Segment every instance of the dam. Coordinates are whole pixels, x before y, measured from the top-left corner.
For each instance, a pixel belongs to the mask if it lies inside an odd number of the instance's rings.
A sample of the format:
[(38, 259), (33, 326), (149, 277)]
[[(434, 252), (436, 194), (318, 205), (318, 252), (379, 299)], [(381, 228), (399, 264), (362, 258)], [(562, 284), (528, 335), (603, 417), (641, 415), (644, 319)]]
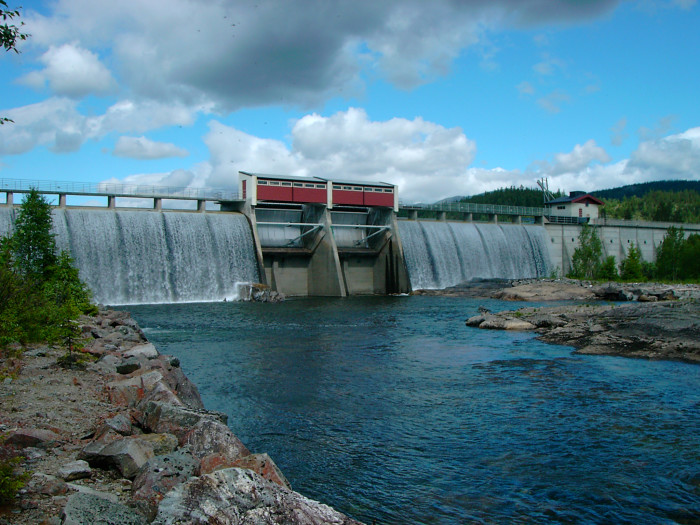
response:
[[(431, 218), (420, 218), (413, 208), (406, 218), (399, 218), (398, 188), (389, 184), (340, 181), (241, 172), (239, 193), (162, 194), (141, 189), (137, 197), (154, 200), (150, 208), (117, 207), (117, 197), (134, 196), (134, 191), (99, 189), (109, 202), (106, 207), (66, 206), (66, 195), (49, 189), (40, 193), (59, 195), (58, 206), (54, 207), (54, 231), (58, 248), (70, 252), (84, 280), (92, 290), (96, 301), (106, 304), (128, 304), (237, 300), (240, 283), (260, 283), (289, 296), (335, 296), (400, 294), (419, 289), (444, 289), (474, 280), (539, 278), (566, 274), (577, 243), (580, 224), (544, 221), (542, 210), (486, 205), (480, 209), (448, 207), (463, 214), (463, 220), (447, 220), (444, 211)], [(614, 255), (620, 262), (631, 245), (639, 245), (646, 260), (652, 260), (669, 224), (631, 224), (600, 219), (592, 222), (598, 227), (606, 255)], [(0, 207), (0, 237), (9, 234), (18, 208), (12, 194), (29, 190), (5, 190), (6, 200)], [(162, 199), (189, 199), (197, 204), (193, 210), (164, 210)], [(473, 212), (487, 217), (489, 222), (472, 222)], [(683, 225), (687, 233), (700, 231), (699, 225)], [(522, 214), (532, 217), (530, 225), (521, 221)], [(220, 210), (208, 210), (210, 203), (218, 203)], [(82, 189), (75, 194), (92, 194)], [(498, 220), (509, 215), (510, 221)]]

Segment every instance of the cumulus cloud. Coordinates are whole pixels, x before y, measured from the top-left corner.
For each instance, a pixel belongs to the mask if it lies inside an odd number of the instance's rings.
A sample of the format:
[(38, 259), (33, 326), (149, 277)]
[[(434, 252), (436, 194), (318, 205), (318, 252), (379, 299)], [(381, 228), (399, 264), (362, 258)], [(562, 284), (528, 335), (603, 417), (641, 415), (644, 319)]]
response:
[(173, 157), (184, 157), (188, 156), (188, 152), (184, 149), (178, 147), (171, 143), (155, 142), (143, 136), (139, 137), (129, 137), (121, 136), (118, 140), (113, 151), (113, 155), (123, 157), (138, 159), (157, 159)]
[(555, 90), (547, 95), (538, 99), (537, 102), (541, 107), (550, 113), (554, 113), (555, 114), (560, 112), (562, 104), (570, 101), (570, 96), (566, 92), (559, 90)]
[(102, 95), (107, 94), (114, 89), (116, 84), (110, 72), (100, 61), (96, 54), (75, 44), (71, 43), (58, 46), (50, 46), (39, 60), (45, 66), (43, 70), (30, 73), (19, 81), (36, 88), (42, 87), (47, 83), (52, 91), (57, 95), (75, 98), (81, 98), (89, 94)]
[(657, 179), (675, 179), (682, 178), (697, 179), (700, 175), (700, 128), (693, 128), (682, 133), (668, 136), (664, 138), (651, 140), (642, 142), (637, 149), (631, 156), (630, 161), (627, 166), (627, 173), (633, 173), (646, 181)]
[(305, 1), (241, 0), (237, 2), (194, 3), (187, 0), (152, 0), (147, 3), (136, 0), (111, 1), (57, 0), (47, 16), (28, 11), (26, 20), (32, 46), (50, 46), (42, 60), (47, 67), (41, 74), (64, 95), (82, 92), (65, 74), (73, 66), (83, 75), (98, 73), (88, 78), (91, 89), (107, 89), (111, 76), (89, 49), (109, 49), (111, 63), (136, 96), (192, 104), (209, 104), (224, 112), (252, 105), (274, 104), (312, 106), (340, 93), (355, 93), (360, 88), (358, 72), (363, 68), (384, 76), (400, 87), (410, 88), (447, 73), (455, 57), (466, 47), (484, 40), (487, 28), (530, 27), (552, 22), (573, 22), (592, 18), (615, 8), (620, 0), (595, 0), (588, 2), (559, 2), (552, 0), (473, 0), (458, 2), (439, 0), (428, 3), (421, 0), (344, 0), (316, 3), (311, 10)]

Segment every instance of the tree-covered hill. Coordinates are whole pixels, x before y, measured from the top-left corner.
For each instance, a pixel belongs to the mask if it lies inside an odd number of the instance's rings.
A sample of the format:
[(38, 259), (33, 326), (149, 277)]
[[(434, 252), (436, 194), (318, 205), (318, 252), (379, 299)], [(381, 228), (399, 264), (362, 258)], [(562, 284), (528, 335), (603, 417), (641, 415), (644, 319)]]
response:
[[(511, 186), (512, 187), (499, 189), (468, 197), (461, 198), (460, 202), (465, 202), (479, 204), (490, 204), (529, 207), (543, 207), (543, 194), (541, 190), (537, 189)], [(555, 197), (564, 195), (557, 192), (554, 196)]]
[(611, 199), (621, 200), (625, 198), (634, 197), (642, 197), (649, 193), (657, 191), (666, 192), (681, 192), (687, 190), (700, 192), (700, 181), (691, 181), (667, 180), (665, 181), (654, 181), (645, 183), (635, 184), (609, 189), (591, 192), (591, 194), (602, 200)]

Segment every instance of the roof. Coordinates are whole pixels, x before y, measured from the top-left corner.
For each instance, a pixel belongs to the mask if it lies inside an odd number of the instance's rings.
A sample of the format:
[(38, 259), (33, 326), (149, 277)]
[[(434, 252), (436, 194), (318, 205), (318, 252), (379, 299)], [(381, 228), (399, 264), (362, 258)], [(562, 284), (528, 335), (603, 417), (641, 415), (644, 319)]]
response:
[(325, 183), (327, 181), (321, 178), (310, 176), (305, 177), (285, 175), (255, 173), (253, 173), (242, 171), (238, 172), (244, 175), (254, 176), (260, 179), (283, 180), (311, 182)]
[(332, 182), (335, 184), (362, 185), (363, 186), (388, 187), (394, 187), (394, 185), (389, 183), (381, 182), (356, 181), (344, 179), (342, 180), (334, 180), (311, 176), (297, 176), (270, 174), (254, 173), (243, 171), (239, 171), (239, 173), (249, 176), (255, 176), (261, 179), (286, 180), (312, 182)]
[(395, 185), (383, 182), (366, 181), (362, 181), (343, 179), (327, 179), (334, 184), (359, 185), (365, 186), (388, 187), (393, 187)]
[(595, 204), (603, 206), (605, 203), (591, 195), (580, 192), (573, 192), (572, 191), (573, 195), (565, 196), (549, 201), (544, 204), (548, 205), (552, 205), (570, 203), (577, 203), (586, 202)]

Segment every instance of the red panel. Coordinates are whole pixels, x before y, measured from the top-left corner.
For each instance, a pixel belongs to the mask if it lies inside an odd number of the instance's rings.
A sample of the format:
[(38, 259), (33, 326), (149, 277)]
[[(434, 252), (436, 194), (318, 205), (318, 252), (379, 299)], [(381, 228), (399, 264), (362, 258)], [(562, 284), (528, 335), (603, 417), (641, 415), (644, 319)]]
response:
[(292, 187), (288, 187), (263, 185), (258, 184), (257, 189), (257, 196), (258, 200), (274, 201), (279, 202), (292, 202), (293, 200)]
[(347, 205), (360, 205), (360, 206), (364, 204), (362, 191), (349, 191), (336, 189), (334, 188), (332, 193), (333, 205), (341, 205), (339, 204)]
[(394, 207), (394, 196), (393, 192), (389, 193), (385, 192), (376, 192), (369, 188), (365, 188), (364, 195), (364, 204), (368, 206), (377, 206)]
[(311, 188), (293, 187), (293, 201), (300, 203), (327, 203), (327, 189)]

